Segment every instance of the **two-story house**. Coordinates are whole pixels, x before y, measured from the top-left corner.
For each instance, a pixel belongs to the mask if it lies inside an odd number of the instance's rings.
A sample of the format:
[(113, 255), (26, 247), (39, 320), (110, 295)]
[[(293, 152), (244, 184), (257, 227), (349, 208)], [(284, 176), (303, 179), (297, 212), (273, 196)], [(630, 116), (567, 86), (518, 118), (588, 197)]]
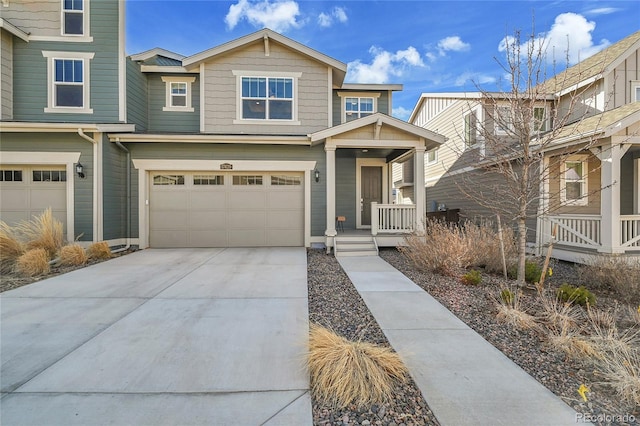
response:
[[(265, 29), (188, 57), (158, 48), (124, 58), (122, 39), (122, 3), (83, 0), (77, 13), (88, 23), (83, 34), (57, 36), (52, 40), (34, 42), (20, 17), (28, 8), (21, 2), (8, 4), (14, 15), (3, 13), (3, 37), (11, 41), (13, 71), (7, 78), (13, 89), (13, 115), (2, 120), (3, 220), (27, 218), (53, 201), (24, 206), (18, 200), (40, 198), (33, 193), (38, 176), (48, 186), (61, 186), (58, 216), (66, 219), (68, 240), (81, 236), (82, 241), (108, 240), (113, 244), (132, 244), (147, 247), (308, 246), (319, 243), (334, 248), (339, 232), (361, 230), (370, 244), (397, 244), (403, 232), (412, 230), (424, 212), (424, 198), (411, 206), (392, 205), (391, 163), (411, 152), (419, 169), (425, 152), (444, 142), (443, 136), (391, 117), (393, 93), (403, 88), (397, 84), (345, 84), (347, 65), (273, 31)], [(63, 26), (66, 7), (75, 7), (75, 1), (56, 1), (52, 13)], [(42, 161), (61, 173), (43, 175)], [(15, 189), (12, 196), (5, 195), (5, 188)], [(79, 162), (84, 167), (81, 174), (75, 171)], [(380, 233), (377, 242), (371, 236)]]
[[(548, 80), (535, 89), (542, 95), (533, 108), (534, 128), (539, 135), (533, 139), (533, 147), (539, 150), (542, 157), (538, 192), (532, 195), (534, 213), (527, 223), (529, 240), (532, 249), (540, 254), (555, 230), (554, 257), (580, 262), (594, 254), (624, 254), (640, 258), (640, 134), (640, 72), (637, 65), (640, 59), (640, 32), (637, 32)], [(490, 195), (500, 188), (499, 178), (474, 164), (479, 152), (485, 161), (491, 161), (484, 137), (489, 131), (492, 137), (509, 134), (509, 94), (475, 93), (425, 93), (420, 96), (409, 122), (444, 135), (448, 141), (436, 150), (427, 153), (425, 179), (428, 209), (460, 209), (465, 219), (476, 220), (494, 217), (494, 209), (478, 204), (465, 188), (473, 187)], [(401, 188), (404, 181), (401, 166), (395, 166), (395, 179)], [(494, 203), (499, 204), (502, 198), (496, 194)]]
[(9, 0), (0, 4), (1, 65), (0, 180), (0, 219), (12, 224), (27, 219), (50, 207), (54, 216), (64, 224), (68, 240), (96, 241), (108, 240), (115, 244), (123, 244), (125, 236), (125, 215), (122, 171), (126, 168), (124, 153), (107, 140), (107, 132), (133, 131), (134, 126), (126, 124), (124, 25), (124, 3), (119, 1), (72, 0), (52, 0), (36, 2)]

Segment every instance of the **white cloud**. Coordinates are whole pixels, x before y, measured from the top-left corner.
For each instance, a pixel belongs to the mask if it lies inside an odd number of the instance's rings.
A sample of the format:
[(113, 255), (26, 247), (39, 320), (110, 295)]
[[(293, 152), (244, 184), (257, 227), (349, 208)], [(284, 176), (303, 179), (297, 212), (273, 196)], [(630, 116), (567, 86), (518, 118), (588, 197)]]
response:
[(452, 51), (456, 52), (467, 51), (470, 49), (470, 44), (463, 42), (459, 36), (450, 36), (444, 38), (439, 41), (437, 46), (441, 55), (444, 56), (447, 51)]
[[(581, 61), (610, 45), (609, 41), (605, 39), (601, 40), (599, 44), (594, 44), (591, 34), (595, 28), (596, 24), (592, 21), (588, 21), (585, 17), (579, 14), (569, 12), (558, 15), (555, 19), (554, 23), (548, 32), (540, 34), (533, 41), (535, 47), (542, 46), (549, 58), (561, 61), (567, 57), (571, 65)], [(512, 45), (516, 40), (511, 36), (507, 36), (499, 43), (498, 50), (502, 52), (506, 51), (507, 45)], [(526, 52), (527, 47), (529, 42), (524, 42), (521, 47), (521, 52)]]
[(457, 87), (461, 87), (468, 83), (473, 83), (479, 85), (492, 84), (496, 82), (496, 78), (489, 75), (470, 72), (466, 72), (456, 77), (454, 84)]
[(239, 0), (237, 4), (231, 5), (228, 13), (225, 17), (225, 22), (229, 29), (233, 29), (243, 19), (247, 20), (251, 25), (261, 28), (266, 27), (278, 32), (285, 32), (291, 28), (297, 28), (302, 25), (298, 18), (300, 14), (298, 3), (292, 0), (278, 1), (272, 1), (266, 0), (255, 2), (248, 0)]
[(344, 8), (340, 7), (334, 7), (330, 13), (326, 13), (322, 12), (318, 17), (318, 24), (323, 27), (328, 27), (332, 26), (335, 21), (341, 23), (345, 23), (348, 21), (348, 17)]
[(596, 8), (585, 11), (585, 14), (594, 16), (603, 15), (614, 13), (620, 11), (620, 9), (619, 8), (607, 7), (603, 7), (601, 8)]
[(368, 50), (373, 56), (373, 60), (369, 65), (358, 60), (348, 63), (348, 74), (351, 81), (358, 83), (388, 83), (390, 76), (401, 76), (407, 68), (416, 67), (426, 67), (417, 50), (412, 45), (404, 50), (400, 50), (395, 53), (389, 52), (375, 46), (373, 46)]
[(392, 116), (405, 121), (409, 118), (412, 112), (413, 111), (400, 106), (392, 109)]

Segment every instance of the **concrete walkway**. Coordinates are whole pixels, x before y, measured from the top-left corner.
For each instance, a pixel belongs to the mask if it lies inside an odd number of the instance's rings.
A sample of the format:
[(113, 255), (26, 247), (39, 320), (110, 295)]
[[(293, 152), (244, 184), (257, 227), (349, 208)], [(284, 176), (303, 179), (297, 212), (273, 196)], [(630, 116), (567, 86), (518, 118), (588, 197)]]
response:
[(361, 257), (338, 257), (339, 262), (359, 292), (393, 347), (401, 356), (435, 416), (442, 426), (477, 425), (576, 425), (576, 412), (450, 312), (426, 292), (378, 256)]
[(308, 332), (306, 252), (304, 248), (264, 249), (207, 249), (145, 250), (4, 293), (0, 297), (1, 320), (0, 421), (1, 425), (97, 425), (101, 424), (134, 425), (310, 425), (312, 421), (308, 376), (303, 364)]

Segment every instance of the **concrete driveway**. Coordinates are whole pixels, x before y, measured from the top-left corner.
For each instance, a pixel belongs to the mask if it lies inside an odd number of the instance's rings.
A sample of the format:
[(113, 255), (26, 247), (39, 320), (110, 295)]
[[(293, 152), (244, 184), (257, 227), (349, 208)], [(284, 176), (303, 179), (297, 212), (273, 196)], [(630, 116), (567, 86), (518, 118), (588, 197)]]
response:
[(303, 425), (312, 423), (308, 376), (304, 362), (308, 331), (306, 257), (305, 248), (265, 248), (261, 249), (148, 249), (0, 294), (1, 324), (0, 346), (1, 372), (0, 424), (5, 425), (29, 424), (66, 425), (130, 424), (135, 425), (281, 425)]

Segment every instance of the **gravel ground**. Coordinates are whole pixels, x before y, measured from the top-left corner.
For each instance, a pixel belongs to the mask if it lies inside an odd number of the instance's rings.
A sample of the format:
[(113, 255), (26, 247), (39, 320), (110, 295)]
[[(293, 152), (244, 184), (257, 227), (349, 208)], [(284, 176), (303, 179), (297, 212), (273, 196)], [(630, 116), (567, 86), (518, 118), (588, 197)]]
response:
[[(332, 329), (337, 333), (351, 340), (359, 340), (389, 346), (387, 339), (357, 291), (353, 286), (333, 255), (328, 255), (322, 250), (308, 250), (309, 320)], [(362, 409), (353, 408), (338, 410), (331, 407), (322, 405), (316, 401), (312, 400), (314, 425), (372, 425), (395, 426), (426, 425), (438, 425), (437, 421), (427, 405), (420, 391), (410, 378), (405, 384), (395, 387), (393, 400), (381, 405), (376, 405)]]
[[(401, 253), (394, 249), (384, 249), (379, 252), (381, 257), (406, 275), (435, 298), (459, 318), (471, 327), (541, 383), (561, 398), (578, 412), (591, 417), (593, 423), (601, 425), (614, 425), (639, 424), (640, 416), (640, 407), (624, 405), (611, 389), (599, 383), (600, 379), (594, 374), (593, 367), (585, 362), (579, 362), (567, 359), (564, 353), (549, 346), (540, 332), (530, 331), (522, 331), (499, 322), (496, 318), (497, 308), (496, 302), (500, 289), (511, 283), (503, 278), (484, 274), (482, 284), (478, 286), (470, 286), (462, 284), (459, 279), (416, 270)], [(565, 282), (578, 284), (574, 267), (571, 263), (552, 260), (553, 276), (546, 281), (547, 287), (554, 288)], [(597, 291), (599, 308), (612, 308), (620, 303), (612, 295)], [(588, 402), (584, 402), (576, 391), (583, 382), (592, 390), (588, 395)], [(607, 421), (623, 415), (635, 416), (635, 421), (628, 422)], [(525, 291), (525, 296), (533, 300), (534, 291)]]

